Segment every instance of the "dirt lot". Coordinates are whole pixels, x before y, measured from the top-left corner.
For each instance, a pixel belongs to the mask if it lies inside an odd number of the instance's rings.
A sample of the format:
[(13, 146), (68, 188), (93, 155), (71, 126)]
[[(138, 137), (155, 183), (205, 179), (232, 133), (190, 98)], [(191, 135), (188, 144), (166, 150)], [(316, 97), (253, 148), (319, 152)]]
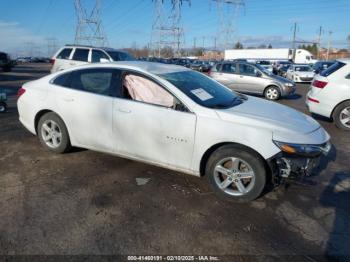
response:
[[(302, 255), (305, 261), (313, 261), (311, 257), (325, 254), (350, 255), (350, 133), (338, 130), (332, 123), (319, 119), (331, 136), (334, 147), (329, 156), (322, 163), (322, 172), (306, 186), (293, 184), (289, 187), (269, 192), (256, 201), (248, 204), (235, 204), (221, 201), (210, 191), (205, 180), (140, 163), (86, 150), (77, 150), (69, 154), (57, 155), (49, 153), (42, 148), (36, 138), (23, 128), (19, 122), (14, 95), (22, 83), (47, 74), (48, 65), (35, 64), (18, 66), (10, 73), (0, 72), (0, 88), (5, 88), (10, 95), (8, 112), (0, 116), (0, 254), (89, 254), (164, 255), (168, 254), (243, 255)], [(298, 85), (297, 95), (280, 102), (305, 112), (304, 98), (308, 85)], [(146, 185), (137, 185), (135, 178), (151, 178)]]

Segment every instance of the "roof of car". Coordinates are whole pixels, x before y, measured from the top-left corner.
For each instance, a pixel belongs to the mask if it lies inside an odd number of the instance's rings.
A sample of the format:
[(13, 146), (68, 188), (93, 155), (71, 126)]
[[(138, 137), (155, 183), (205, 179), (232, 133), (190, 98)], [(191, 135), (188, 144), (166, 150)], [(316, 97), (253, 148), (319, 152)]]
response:
[(111, 63), (114, 64), (122, 66), (137, 68), (151, 73), (154, 74), (162, 74), (176, 72), (187, 71), (191, 71), (188, 68), (178, 65), (167, 64), (154, 62), (140, 61), (118, 61), (116, 62)]
[(344, 58), (340, 59), (337, 59), (338, 61), (348, 64), (350, 63), (350, 58)]
[(126, 51), (116, 49), (108, 47), (99, 47), (86, 45), (70, 44), (66, 44), (65, 47), (74, 47), (89, 48), (99, 49), (107, 51), (115, 51), (122, 52), (126, 53)]
[[(82, 69), (84, 68), (99, 67), (109, 67), (114, 65), (122, 68), (134, 70), (138, 70), (148, 72), (152, 74), (157, 74), (155, 75), (170, 73), (186, 71), (191, 71), (191, 70), (185, 67), (177, 65), (167, 64), (154, 62), (140, 61), (115, 61), (117, 62), (103, 63), (96, 63), (80, 66), (78, 67)], [(77, 69), (77, 67), (73, 67), (72, 69)]]

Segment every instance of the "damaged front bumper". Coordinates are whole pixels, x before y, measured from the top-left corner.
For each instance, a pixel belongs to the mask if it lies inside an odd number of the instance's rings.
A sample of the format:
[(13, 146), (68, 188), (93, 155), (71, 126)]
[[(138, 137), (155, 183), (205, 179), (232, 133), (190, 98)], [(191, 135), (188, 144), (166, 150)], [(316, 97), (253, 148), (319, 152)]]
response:
[(329, 140), (328, 142), (318, 145), (308, 145), (288, 144), (277, 142), (274, 143), (281, 149), (281, 152), (270, 159), (268, 162), (273, 175), (274, 175), (274, 181), (278, 181), (284, 178), (297, 178), (301, 176), (310, 176), (319, 165), (322, 155), (327, 155), (331, 148), (331, 144)]

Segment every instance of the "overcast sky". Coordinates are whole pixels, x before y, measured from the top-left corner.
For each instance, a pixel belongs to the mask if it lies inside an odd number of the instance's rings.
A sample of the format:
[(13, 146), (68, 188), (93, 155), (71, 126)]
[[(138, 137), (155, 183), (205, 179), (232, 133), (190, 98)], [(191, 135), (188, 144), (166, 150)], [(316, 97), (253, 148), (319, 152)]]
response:
[[(290, 47), (293, 23), (298, 22), (297, 40), (312, 41), (317, 40), (319, 27), (323, 26), (322, 45), (327, 46), (329, 31), (332, 31), (332, 47), (345, 48), (350, 46), (347, 38), (350, 33), (350, 0), (245, 0), (245, 7), (241, 9), (236, 25), (235, 38), (242, 42), (244, 46), (254, 46), (271, 44), (275, 47)], [(0, 0), (0, 50), (19, 55), (28, 55), (28, 50), (46, 55), (48, 53), (47, 38), (56, 38), (59, 45), (74, 42), (76, 22), (73, 0)], [(135, 44), (140, 47), (147, 45), (151, 38), (151, 31), (154, 14), (154, 2), (150, 0), (102, 0), (102, 16), (103, 25), (111, 47), (119, 48), (128, 47)], [(193, 46), (195, 37), (197, 46), (212, 47), (219, 28), (218, 14), (215, 2), (211, 0), (192, 0), (190, 5), (184, 3), (182, 10), (182, 19), (185, 35), (185, 45), (189, 47)], [(95, 0), (81, 0), (89, 8)]]

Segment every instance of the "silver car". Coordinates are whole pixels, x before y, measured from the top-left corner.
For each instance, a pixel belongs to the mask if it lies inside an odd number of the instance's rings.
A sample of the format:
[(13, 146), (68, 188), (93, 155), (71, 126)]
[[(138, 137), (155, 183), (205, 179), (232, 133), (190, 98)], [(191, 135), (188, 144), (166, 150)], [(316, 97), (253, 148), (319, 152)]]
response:
[(242, 62), (232, 61), (234, 62), (225, 62), (219, 63), (212, 67), (209, 75), (214, 79), (233, 90), (244, 93), (263, 95), (270, 100), (276, 100), (282, 97), (290, 95), (294, 93), (296, 89), (296, 86), (294, 82), (279, 76), (275, 75), (258, 65)]

